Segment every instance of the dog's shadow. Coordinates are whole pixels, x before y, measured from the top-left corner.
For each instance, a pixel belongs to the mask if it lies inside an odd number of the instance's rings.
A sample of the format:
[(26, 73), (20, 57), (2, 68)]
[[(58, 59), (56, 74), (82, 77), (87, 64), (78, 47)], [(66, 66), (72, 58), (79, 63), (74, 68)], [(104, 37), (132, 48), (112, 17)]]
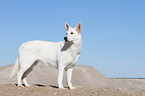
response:
[[(43, 87), (48, 87), (46, 85), (38, 84), (34, 84), (34, 86)], [(56, 89), (60, 88), (56, 85), (50, 85), (48, 86)]]
[(42, 87), (46, 87), (46, 85), (38, 84), (34, 84), (34, 86)]
[[(48, 87), (46, 85), (40, 84), (33, 84), (32, 86), (44, 87)], [(56, 89), (60, 88), (56, 85), (50, 85), (48, 86)], [(23, 84), (21, 85), (26, 87), (25, 84)], [(15, 86), (18, 86), (18, 84), (15, 84)]]
[(53, 88), (58, 89), (59, 87), (55, 85), (48, 85)]
[[(46, 87), (46, 85), (38, 84), (34, 84), (34, 86), (42, 87)], [(25, 84), (23, 84), (21, 85), (26, 87)], [(14, 84), (17, 86), (18, 86), (18, 84)], [(32, 86), (33, 86), (33, 85), (32, 84)]]
[[(51, 87), (57, 89), (59, 89), (58, 85), (48, 85)], [(65, 89), (69, 89), (69, 87), (68, 86), (64, 86)]]
[[(40, 84), (33, 84), (32, 86), (44, 87), (48, 87), (46, 85)], [(59, 89), (60, 88), (56, 85), (50, 85), (48, 86), (55, 89)], [(26, 87), (25, 84), (23, 84), (21, 85)], [(64, 86), (64, 88), (69, 88), (66, 86)], [(18, 84), (14, 84), (17, 86), (18, 86)]]
[[(59, 89), (60, 88), (56, 85), (50, 85), (48, 86), (55, 89)], [(34, 84), (35, 86), (42, 87), (48, 87), (46, 85), (38, 84)], [(65, 88), (67, 88), (66, 86)]]

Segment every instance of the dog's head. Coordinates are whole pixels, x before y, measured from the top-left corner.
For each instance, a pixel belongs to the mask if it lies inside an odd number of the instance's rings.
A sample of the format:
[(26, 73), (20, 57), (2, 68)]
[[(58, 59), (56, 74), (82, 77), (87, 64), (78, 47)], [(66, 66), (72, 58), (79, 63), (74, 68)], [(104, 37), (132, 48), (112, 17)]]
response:
[(71, 28), (66, 21), (65, 25), (66, 31), (66, 37), (64, 37), (64, 40), (69, 43), (74, 43), (80, 40), (81, 40), (81, 22), (78, 23), (75, 28)]

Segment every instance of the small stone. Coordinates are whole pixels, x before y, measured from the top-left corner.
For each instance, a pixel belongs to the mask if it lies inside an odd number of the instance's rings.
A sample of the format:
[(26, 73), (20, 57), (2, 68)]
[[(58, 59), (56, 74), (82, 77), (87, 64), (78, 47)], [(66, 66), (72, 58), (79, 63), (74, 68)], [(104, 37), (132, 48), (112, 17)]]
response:
[(97, 92), (94, 93), (97, 94)]
[(93, 88), (89, 89), (92, 90), (93, 90)]
[(53, 93), (56, 95), (57, 93), (58, 92)]

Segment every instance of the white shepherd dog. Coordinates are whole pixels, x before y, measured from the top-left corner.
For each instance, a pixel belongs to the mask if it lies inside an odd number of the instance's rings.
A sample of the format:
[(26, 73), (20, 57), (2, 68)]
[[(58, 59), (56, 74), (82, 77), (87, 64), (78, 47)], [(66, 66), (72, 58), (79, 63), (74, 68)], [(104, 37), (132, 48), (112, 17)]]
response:
[(66, 33), (67, 34), (65, 38), (64, 36), (64, 41), (57, 42), (39, 41), (30, 41), (25, 43), (21, 45), (18, 52), (18, 56), (12, 71), (11, 74), (11, 78), (13, 78), (17, 73), (18, 86), (20, 86), (22, 87), (21, 81), (22, 79), (25, 85), (25, 86), (29, 87), (29, 85), (26, 80), (26, 76), (31, 72), (33, 68), (39, 61), (49, 65), (53, 67), (58, 68), (58, 82), (57, 82), (60, 89), (64, 89), (63, 85), (62, 83), (64, 70), (66, 70), (67, 78), (67, 83), (70, 89), (75, 89), (75, 87), (73, 87), (71, 81), (73, 68), (76, 64), (78, 60), (82, 46), (81, 33), (81, 22), (79, 22), (76, 26), (75, 28), (71, 28), (68, 24), (69, 23), (65, 23)]

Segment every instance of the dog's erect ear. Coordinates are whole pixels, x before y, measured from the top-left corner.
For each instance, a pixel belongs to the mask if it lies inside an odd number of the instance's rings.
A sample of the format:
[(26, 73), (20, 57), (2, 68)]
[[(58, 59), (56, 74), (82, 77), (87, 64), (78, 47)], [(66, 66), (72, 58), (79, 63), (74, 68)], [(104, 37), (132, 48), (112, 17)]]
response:
[(65, 22), (66, 33), (69, 29), (69, 26), (67, 22)]
[(81, 21), (75, 26), (77, 27), (75, 27), (78, 33), (82, 32), (81, 31)]

